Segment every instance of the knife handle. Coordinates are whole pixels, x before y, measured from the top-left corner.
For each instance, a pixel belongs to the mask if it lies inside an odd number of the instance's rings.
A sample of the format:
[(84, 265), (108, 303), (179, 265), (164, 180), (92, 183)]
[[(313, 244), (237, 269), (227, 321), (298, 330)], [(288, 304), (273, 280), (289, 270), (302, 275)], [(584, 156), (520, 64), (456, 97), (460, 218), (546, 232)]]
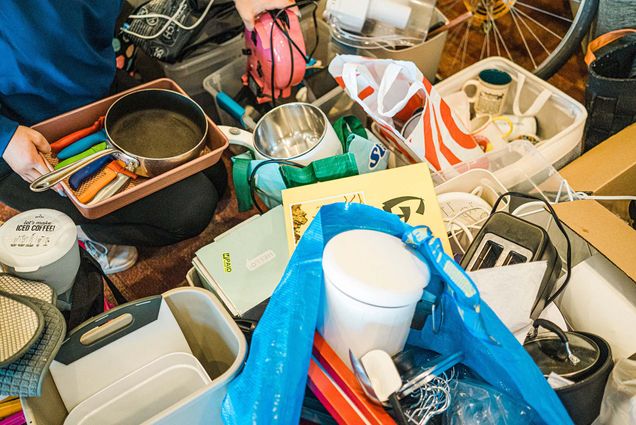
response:
[(95, 153), (107, 149), (107, 142), (103, 142), (95, 145), (73, 156), (62, 161), (55, 165), (54, 169), (58, 170), (68, 165), (78, 161), (91, 155)]
[(116, 178), (118, 173), (107, 167), (103, 171), (102, 175), (97, 179), (91, 182), (89, 186), (85, 188), (82, 193), (78, 197), (78, 199), (81, 203), (86, 204), (93, 199), (98, 192)]
[(75, 142), (69, 146), (60, 151), (57, 155), (58, 160), (62, 161), (74, 156), (100, 143), (109, 140), (104, 130), (101, 130), (97, 132), (89, 135)]
[(92, 125), (83, 129), (78, 130), (59, 139), (51, 144), (51, 148), (52, 152), (56, 153), (82, 138), (87, 136), (95, 132), (103, 127), (105, 117), (102, 116)]
[(113, 159), (112, 155), (107, 155), (87, 165), (76, 172), (70, 177), (69, 182), (70, 185), (73, 190), (77, 190), (82, 183), (96, 173)]

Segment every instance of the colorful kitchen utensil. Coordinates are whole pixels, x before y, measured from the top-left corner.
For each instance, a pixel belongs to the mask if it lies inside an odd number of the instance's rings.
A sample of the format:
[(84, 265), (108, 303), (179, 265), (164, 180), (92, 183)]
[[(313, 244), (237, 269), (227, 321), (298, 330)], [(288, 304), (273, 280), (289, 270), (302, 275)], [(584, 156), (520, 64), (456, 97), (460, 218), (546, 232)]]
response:
[(126, 170), (130, 172), (130, 174), (124, 173), (119, 173), (115, 179), (106, 186), (99, 191), (90, 202), (90, 204), (94, 204), (102, 201), (109, 198), (118, 192), (127, 185), (130, 179), (136, 179), (138, 176), (133, 172), (137, 167), (139, 163), (135, 160), (131, 160), (126, 166)]
[(55, 153), (59, 152), (63, 149), (84, 137), (85, 137), (99, 130), (103, 127), (105, 117), (102, 116), (92, 125), (83, 129), (78, 130), (59, 139), (51, 144), (51, 150)]
[(115, 160), (108, 164), (101, 176), (92, 182), (77, 198), (83, 203), (87, 203), (93, 199), (100, 190), (116, 179), (119, 174), (123, 174), (130, 178), (136, 179), (137, 175), (125, 169), (125, 163), (120, 160)]
[(95, 145), (77, 154), (62, 161), (55, 165), (54, 169), (57, 170), (68, 165), (76, 162), (88, 156), (106, 149), (107, 145), (106, 141)]
[(77, 190), (83, 182), (98, 172), (102, 168), (107, 164), (113, 160), (113, 155), (108, 155), (92, 162), (74, 173), (69, 179), (69, 184), (73, 190)]
[(65, 148), (56, 155), (59, 161), (63, 161), (84, 151), (101, 142), (107, 141), (108, 137), (104, 129), (89, 135), (77, 141)]

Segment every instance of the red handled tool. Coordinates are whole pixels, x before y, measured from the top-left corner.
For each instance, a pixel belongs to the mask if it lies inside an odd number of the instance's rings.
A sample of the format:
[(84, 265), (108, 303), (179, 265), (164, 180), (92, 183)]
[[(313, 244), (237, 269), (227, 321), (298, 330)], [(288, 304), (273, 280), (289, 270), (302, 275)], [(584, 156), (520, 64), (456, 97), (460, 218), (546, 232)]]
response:
[(83, 129), (78, 130), (61, 138), (50, 145), (52, 152), (56, 153), (77, 141), (103, 128), (105, 116), (102, 116), (92, 125)]

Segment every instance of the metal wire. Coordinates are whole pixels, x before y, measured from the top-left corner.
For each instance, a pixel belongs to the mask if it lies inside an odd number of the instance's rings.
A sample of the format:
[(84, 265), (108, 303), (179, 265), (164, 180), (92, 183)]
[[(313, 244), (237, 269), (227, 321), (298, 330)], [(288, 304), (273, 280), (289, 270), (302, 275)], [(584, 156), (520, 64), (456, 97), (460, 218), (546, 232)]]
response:
[(445, 412), (449, 407), (451, 403), (451, 393), (456, 384), (456, 374), (453, 368), (449, 373), (444, 373), (435, 378), (425, 385), (414, 391), (409, 397), (401, 402), (408, 405), (404, 411), (409, 423), (417, 425), (425, 425), (435, 416)]

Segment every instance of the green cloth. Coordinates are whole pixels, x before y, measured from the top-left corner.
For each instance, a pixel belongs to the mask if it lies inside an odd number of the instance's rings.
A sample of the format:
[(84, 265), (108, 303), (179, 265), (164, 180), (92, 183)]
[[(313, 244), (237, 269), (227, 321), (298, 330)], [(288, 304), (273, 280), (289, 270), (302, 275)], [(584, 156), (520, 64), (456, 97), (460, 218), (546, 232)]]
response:
[(287, 188), (295, 187), (347, 177), (351, 176), (358, 175), (358, 171), (354, 154), (349, 153), (338, 155), (314, 161), (306, 167), (300, 168), (284, 165), (279, 168)]
[(356, 117), (352, 115), (345, 116), (338, 119), (333, 123), (333, 127), (343, 147), (343, 152), (348, 152), (347, 140), (351, 134), (356, 134), (366, 139), (368, 138), (367, 133), (361, 121)]

